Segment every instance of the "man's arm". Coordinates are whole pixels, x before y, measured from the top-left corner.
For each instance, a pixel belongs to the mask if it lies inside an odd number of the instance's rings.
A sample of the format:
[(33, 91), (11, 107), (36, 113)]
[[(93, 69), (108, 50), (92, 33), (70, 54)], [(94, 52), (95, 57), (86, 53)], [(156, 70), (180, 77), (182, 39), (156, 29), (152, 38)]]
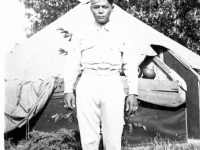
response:
[(131, 39), (129, 38), (125, 41), (124, 45), (123, 60), (123, 67), (124, 71), (127, 81), (127, 83), (129, 87), (129, 92), (126, 101), (126, 112), (127, 110), (129, 115), (137, 110), (138, 106), (138, 102), (137, 98), (138, 92), (138, 71), (137, 58), (136, 47), (134, 47), (133, 42), (129, 40)]
[(75, 84), (77, 77), (79, 73), (80, 65), (80, 52), (79, 41), (76, 35), (72, 37), (71, 43), (71, 47), (69, 48), (68, 55), (66, 57), (64, 72), (64, 81), (65, 85), (64, 94), (64, 99), (65, 107), (73, 109), (75, 106), (75, 97), (73, 93), (74, 84)]

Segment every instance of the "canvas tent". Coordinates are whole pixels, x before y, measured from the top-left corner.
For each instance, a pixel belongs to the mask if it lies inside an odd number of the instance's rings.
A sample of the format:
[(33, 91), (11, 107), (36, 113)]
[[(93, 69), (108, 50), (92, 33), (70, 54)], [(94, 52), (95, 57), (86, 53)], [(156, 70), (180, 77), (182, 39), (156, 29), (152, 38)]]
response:
[[(5, 129), (6, 136), (12, 136), (12, 131), (17, 130), (26, 125), (28, 121), (32, 118), (38, 122), (32, 128), (44, 131), (49, 131), (56, 130), (61, 127), (66, 127), (70, 129), (78, 130), (77, 124), (71, 124), (63, 120), (59, 122), (55, 123), (51, 116), (57, 113), (65, 113), (67, 112), (63, 105), (63, 71), (65, 56), (58, 53), (60, 48), (67, 50), (70, 43), (66, 38), (60, 38), (56, 29), (62, 27), (72, 33), (82, 25), (86, 25), (94, 21), (89, 8), (91, 4), (86, 3), (81, 3), (77, 6), (23, 43), (17, 46), (6, 54), (5, 59), (5, 75), (6, 95), (5, 118), (6, 122)], [(162, 72), (160, 78), (165, 80), (171, 74), (171, 81), (165, 82), (158, 79), (153, 82), (150, 80), (141, 79), (141, 89), (144, 91), (143, 83), (152, 83), (150, 87), (153, 91), (161, 82), (163, 86), (159, 86), (163, 90), (171, 91), (176, 89), (174, 96), (170, 98), (167, 97), (168, 101), (161, 101), (162, 95), (158, 98), (159, 93), (154, 93), (151, 101), (145, 102), (146, 98), (143, 96), (138, 112), (138, 116), (128, 122), (134, 124), (132, 133), (125, 126), (124, 136), (132, 143), (139, 143), (145, 140), (149, 140), (154, 137), (159, 133), (165, 138), (170, 138), (174, 140), (186, 140), (190, 138), (200, 139), (200, 108), (200, 76), (192, 69), (200, 69), (200, 57), (194, 53), (143, 23), (127, 13), (115, 5), (115, 7), (111, 17), (112, 21), (124, 28), (128, 28), (133, 37), (142, 41), (147, 50), (137, 53), (141, 56), (147, 56), (141, 65), (142, 66), (150, 60), (149, 65), (153, 64), (157, 68), (158, 72)], [(180, 87), (185, 90), (186, 98), (179, 102), (180, 98)], [(147, 131), (140, 127), (134, 125), (136, 123), (140, 123), (146, 127)], [(154, 92), (144, 92), (140, 94), (148, 96)], [(174, 84), (173, 88), (169, 88), (166, 84), (170, 85)], [(177, 72), (172, 74), (171, 68)], [(124, 84), (125, 90), (127, 90), (126, 84)], [(39, 117), (33, 118), (39, 113)], [(170, 104), (177, 102), (174, 106)], [(187, 88), (184, 89), (185, 83)], [(192, 117), (192, 120), (187, 119)], [(173, 82), (172, 78), (175, 78)], [(155, 94), (157, 98), (155, 99)]]

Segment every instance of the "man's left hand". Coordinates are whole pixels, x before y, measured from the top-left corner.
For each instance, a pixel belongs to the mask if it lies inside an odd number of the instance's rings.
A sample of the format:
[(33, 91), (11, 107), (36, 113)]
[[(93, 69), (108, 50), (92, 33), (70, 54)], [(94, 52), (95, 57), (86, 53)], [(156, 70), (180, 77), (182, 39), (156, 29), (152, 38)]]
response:
[(130, 96), (129, 94), (126, 100), (126, 111), (128, 111), (128, 113), (126, 114), (130, 115), (134, 113), (134, 111), (135, 113), (138, 108), (138, 101), (136, 97), (136, 95), (132, 94)]

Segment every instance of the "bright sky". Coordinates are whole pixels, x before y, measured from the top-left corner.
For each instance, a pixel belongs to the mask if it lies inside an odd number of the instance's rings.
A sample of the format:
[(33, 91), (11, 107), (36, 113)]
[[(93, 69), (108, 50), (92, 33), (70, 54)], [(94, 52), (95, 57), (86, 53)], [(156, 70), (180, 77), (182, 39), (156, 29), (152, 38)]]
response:
[[(25, 8), (23, 4), (18, 1), (20, 0), (3, 0), (0, 5), (1, 5), (0, 7), (2, 7), (0, 11), (0, 16), (1, 20), (0, 31), (2, 37), (1, 37), (3, 41), (3, 51), (6, 52), (9, 50), (10, 50), (18, 43), (22, 43), (26, 38), (26, 34), (24, 30), (24, 28), (28, 26), (29, 24), (28, 18), (27, 20), (25, 17)], [(2, 47), (2, 42), (1, 45)], [(3, 2), (3, 6), (2, 4)]]

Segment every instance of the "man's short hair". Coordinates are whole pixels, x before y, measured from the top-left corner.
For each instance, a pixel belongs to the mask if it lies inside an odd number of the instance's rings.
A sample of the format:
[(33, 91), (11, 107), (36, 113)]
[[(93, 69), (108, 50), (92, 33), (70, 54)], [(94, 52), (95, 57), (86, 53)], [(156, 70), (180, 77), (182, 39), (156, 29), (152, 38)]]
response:
[(112, 5), (114, 3), (113, 0), (108, 0), (108, 2)]
[[(114, 0), (107, 0), (110, 5), (111, 3), (111, 6), (114, 2)], [(89, 1), (91, 2), (92, 0)]]

